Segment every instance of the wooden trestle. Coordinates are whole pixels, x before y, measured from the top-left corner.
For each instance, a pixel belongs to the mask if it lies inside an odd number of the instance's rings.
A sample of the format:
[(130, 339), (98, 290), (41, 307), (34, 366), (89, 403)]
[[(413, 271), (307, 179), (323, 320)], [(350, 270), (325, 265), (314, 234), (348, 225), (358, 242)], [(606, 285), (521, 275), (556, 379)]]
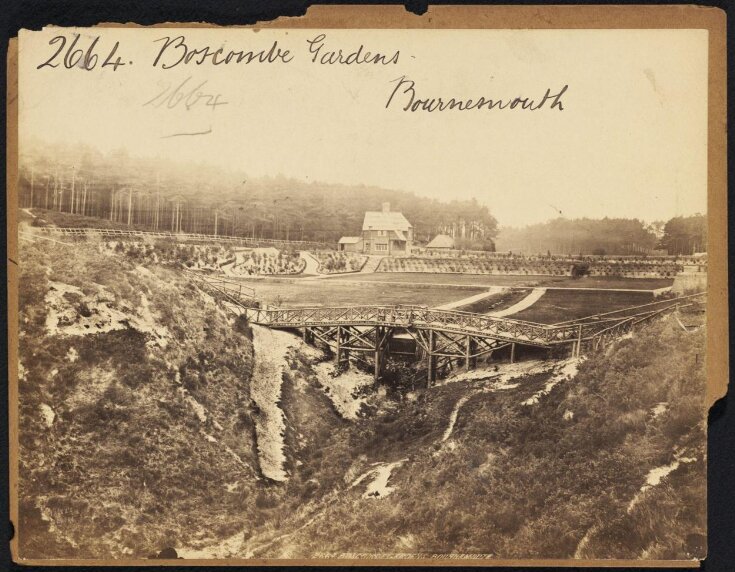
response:
[[(372, 361), (375, 381), (380, 380), (385, 362), (389, 354), (414, 355), (426, 361), (427, 371), (427, 381), (430, 386), (436, 380), (436, 372), (462, 364), (467, 371), (475, 366), (479, 357), (490, 357), (494, 351), (511, 346), (511, 362), (515, 353), (515, 343), (504, 342), (478, 335), (454, 333), (426, 328), (411, 329), (402, 327), (338, 325), (336, 326), (307, 326), (300, 328), (304, 341), (311, 344), (318, 341), (329, 347), (333, 354), (336, 368), (341, 368), (347, 365), (352, 354), (360, 354), (368, 361)], [(416, 343), (417, 352), (391, 351), (390, 343), (395, 334), (408, 334)]]

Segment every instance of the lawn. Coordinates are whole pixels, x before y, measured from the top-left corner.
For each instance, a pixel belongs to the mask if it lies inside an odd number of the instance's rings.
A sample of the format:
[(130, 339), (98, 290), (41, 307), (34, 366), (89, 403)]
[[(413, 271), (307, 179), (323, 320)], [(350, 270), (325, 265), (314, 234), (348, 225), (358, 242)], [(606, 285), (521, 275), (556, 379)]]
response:
[(428, 287), (423, 285), (341, 282), (329, 279), (315, 280), (303, 280), (241, 280), (246, 284), (255, 288), (256, 297), (268, 304), (287, 307), (355, 305), (367, 304), (376, 305), (407, 304), (426, 305), (432, 307), (472, 296), (484, 292), (485, 288), (451, 287)]
[(492, 295), (455, 309), (462, 311), (484, 314), (501, 310), (510, 307), (529, 295), (530, 291), (527, 289), (508, 289), (496, 294)]
[[(339, 280), (330, 278), (321, 280), (267, 279), (240, 279), (243, 283), (255, 288), (256, 298), (270, 305), (286, 307), (398, 304), (414, 304), (432, 307), (467, 298), (485, 291), (485, 287), (461, 282), (453, 286), (442, 283), (388, 283), (377, 281)], [(554, 290), (553, 286), (534, 305), (510, 317), (515, 319), (545, 323), (554, 323), (647, 303), (653, 301), (652, 292), (570, 289)], [(470, 306), (457, 309), (482, 313), (507, 307), (525, 297), (531, 291), (524, 289), (514, 288), (501, 294), (484, 299)], [(459, 278), (468, 278), (465, 274)], [(364, 277), (377, 276), (368, 274)]]
[(630, 289), (651, 290), (673, 286), (673, 279), (669, 278), (634, 278), (612, 277), (596, 277), (586, 276), (581, 278), (576, 279), (568, 277), (545, 277), (541, 280), (540, 285), (548, 287), (579, 288), (620, 289)]
[(523, 287), (545, 286), (550, 287), (579, 288), (638, 289), (651, 290), (673, 285), (673, 279), (625, 278), (609, 277), (585, 277), (577, 279), (569, 277), (494, 275), (480, 274), (420, 273), (407, 272), (403, 273), (379, 273), (354, 274), (343, 276), (330, 277), (328, 281), (348, 280), (352, 281), (423, 284), (450, 284), (485, 287), (490, 286)]
[(550, 278), (539, 276), (520, 276), (468, 274), (401, 272), (378, 272), (376, 273), (360, 273), (343, 276), (328, 277), (329, 282), (343, 280), (366, 282), (403, 283), (418, 284), (442, 284), (487, 287), (492, 286), (535, 286), (540, 280)]
[(645, 304), (653, 301), (653, 294), (645, 292), (620, 292), (585, 290), (548, 290), (537, 302), (528, 308), (509, 317), (520, 320), (543, 323), (556, 323), (579, 318), (599, 313), (612, 311), (632, 306)]

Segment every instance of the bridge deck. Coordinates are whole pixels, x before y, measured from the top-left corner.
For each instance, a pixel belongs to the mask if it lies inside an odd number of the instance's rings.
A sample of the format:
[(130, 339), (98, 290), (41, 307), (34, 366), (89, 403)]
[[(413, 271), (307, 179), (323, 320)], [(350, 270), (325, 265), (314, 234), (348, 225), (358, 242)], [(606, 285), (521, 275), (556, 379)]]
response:
[(248, 319), (254, 323), (275, 328), (296, 328), (322, 326), (349, 326), (390, 327), (431, 330), (485, 337), (500, 341), (542, 347), (550, 347), (560, 344), (592, 340), (597, 336), (610, 334), (614, 328), (621, 329), (626, 324), (635, 324), (703, 295), (697, 294), (629, 308), (622, 317), (616, 312), (588, 317), (571, 322), (556, 324), (542, 324), (459, 311), (431, 309), (426, 307), (405, 305), (385, 306), (366, 305), (330, 307), (246, 309)]

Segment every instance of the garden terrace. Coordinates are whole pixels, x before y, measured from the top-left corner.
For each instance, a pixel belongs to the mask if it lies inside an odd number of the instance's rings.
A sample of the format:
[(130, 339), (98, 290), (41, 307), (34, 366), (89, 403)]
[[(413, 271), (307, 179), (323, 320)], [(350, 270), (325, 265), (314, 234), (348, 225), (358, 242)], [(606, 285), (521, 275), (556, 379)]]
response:
[(274, 248), (244, 248), (225, 243), (205, 244), (182, 243), (167, 239), (157, 239), (152, 243), (142, 239), (104, 241), (101, 247), (134, 260), (170, 264), (182, 264), (185, 268), (220, 273), (230, 276), (279, 275), (300, 274), (304, 269), (305, 263), (295, 251), (280, 251)]
[(367, 256), (361, 254), (348, 252), (340, 252), (320, 250), (314, 250), (310, 252), (319, 262), (319, 272), (323, 274), (334, 274), (356, 272), (360, 271), (368, 260)]
[[(559, 257), (523, 257), (519, 256), (505, 257), (461, 256), (457, 257), (419, 257), (383, 258), (377, 272), (420, 272), (490, 274), (496, 275), (579, 276), (583, 275), (642, 278), (671, 278), (684, 270), (683, 265), (673, 260), (618, 260)], [(701, 270), (701, 262), (697, 267)]]
[(609, 262), (604, 260), (590, 263), (588, 273), (591, 276), (613, 276), (636, 277), (673, 277), (677, 274), (683, 271), (683, 266), (678, 263), (667, 261), (628, 262), (616, 261)]
[(568, 276), (572, 274), (573, 263), (566, 261), (558, 261), (548, 260), (530, 261), (515, 258), (505, 259), (459, 258), (440, 258), (407, 257), (403, 258), (383, 258), (377, 272), (421, 272), (444, 273), (495, 274)]

